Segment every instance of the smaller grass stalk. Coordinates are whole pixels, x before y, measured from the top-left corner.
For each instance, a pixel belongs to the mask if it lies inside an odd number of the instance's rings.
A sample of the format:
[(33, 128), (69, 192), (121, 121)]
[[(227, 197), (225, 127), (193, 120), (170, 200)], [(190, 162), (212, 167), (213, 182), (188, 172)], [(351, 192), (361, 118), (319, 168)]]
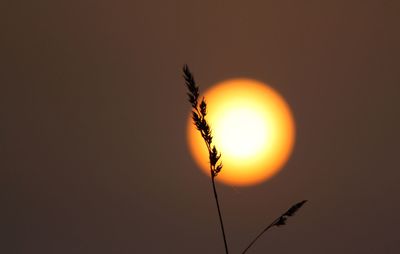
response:
[(228, 248), (221, 210), (219, 203), (218, 196), (215, 184), (215, 179), (221, 170), (223, 166), (220, 160), (221, 155), (216, 148), (212, 143), (213, 138), (211, 133), (211, 129), (208, 123), (205, 118), (207, 114), (207, 106), (204, 96), (199, 104), (199, 88), (196, 84), (194, 78), (187, 65), (184, 65), (183, 70), (185, 82), (188, 90), (188, 99), (191, 104), (192, 108), (192, 116), (193, 122), (197, 129), (200, 133), (207, 147), (209, 155), (210, 172), (214, 196), (218, 212), (220, 225), (222, 233), (224, 244), (226, 254), (228, 254)]
[(285, 225), (288, 218), (289, 217), (293, 216), (307, 201), (308, 200), (304, 200), (302, 201), (297, 203), (288, 209), (287, 211), (277, 218), (270, 224), (259, 233), (255, 238), (246, 248), (242, 253), (243, 254), (245, 254), (254, 243), (267, 231), (271, 228), (275, 226), (279, 227)]

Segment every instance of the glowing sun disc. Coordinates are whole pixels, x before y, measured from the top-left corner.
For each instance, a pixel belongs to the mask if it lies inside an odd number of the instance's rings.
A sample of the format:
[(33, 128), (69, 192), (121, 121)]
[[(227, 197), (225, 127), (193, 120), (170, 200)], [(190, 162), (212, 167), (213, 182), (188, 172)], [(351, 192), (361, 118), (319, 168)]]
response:
[[(254, 185), (266, 180), (276, 174), (284, 165), (288, 159), (293, 148), (295, 136), (295, 126), (292, 114), (288, 105), (278, 92), (259, 81), (248, 79), (230, 79), (217, 84), (205, 92), (204, 96), (207, 103), (207, 112), (206, 119), (212, 128), (213, 143), (222, 154), (223, 169), (215, 179), (229, 185), (241, 186)], [(208, 152), (199, 132), (194, 126), (190, 114), (187, 123), (187, 134), (190, 151), (199, 167), (209, 176)]]

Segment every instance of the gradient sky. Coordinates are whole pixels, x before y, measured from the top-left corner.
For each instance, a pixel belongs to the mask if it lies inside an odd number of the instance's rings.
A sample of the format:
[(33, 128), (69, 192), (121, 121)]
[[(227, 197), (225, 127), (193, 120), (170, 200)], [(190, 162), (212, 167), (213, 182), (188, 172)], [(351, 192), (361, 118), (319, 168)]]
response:
[(297, 139), (293, 155), (281, 173), (261, 185), (245, 188), (218, 185), (231, 253), (239, 253), (263, 227), (295, 202), (305, 199), (310, 201), (285, 227), (272, 229), (248, 253), (371, 253), (400, 253), (399, 220), (400, 65), (400, 2), (395, 0), (353, 1), (91, 1), (6, 1), (0, 3), (1, 48), (0, 69), (0, 253), (80, 254), (135, 253), (224, 253), (210, 181), (196, 166), (190, 156), (185, 138), (185, 123), (190, 110), (181, 71), (183, 63), (189, 64), (202, 91), (223, 79), (247, 76), (268, 83), (285, 97), (292, 108), (297, 125)]

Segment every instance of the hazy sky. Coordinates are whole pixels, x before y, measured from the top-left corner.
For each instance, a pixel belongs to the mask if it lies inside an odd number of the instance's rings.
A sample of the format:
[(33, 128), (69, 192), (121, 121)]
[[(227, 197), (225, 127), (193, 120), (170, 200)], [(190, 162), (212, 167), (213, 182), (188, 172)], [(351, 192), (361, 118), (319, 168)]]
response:
[(400, 124), (400, 2), (395, 0), (355, 1), (108, 1), (101, 0), (59, 1), (5, 1), (0, 3), (0, 203), (0, 253), (80, 254), (137, 253), (224, 253), (210, 181), (196, 166), (190, 156), (185, 138), (185, 125), (189, 110), (181, 69), (184, 63), (189, 64), (202, 90), (226, 78), (247, 77), (268, 83), (285, 97), (293, 110), (297, 128), (297, 139), (293, 154), (283, 171), (271, 180), (254, 187), (240, 188), (218, 185), (231, 253), (239, 253), (262, 228), (296, 201), (308, 198), (309, 202), (285, 227), (272, 229), (248, 253), (358, 253), (363, 254), (400, 253), (399, 220), (400, 166), (399, 160)]

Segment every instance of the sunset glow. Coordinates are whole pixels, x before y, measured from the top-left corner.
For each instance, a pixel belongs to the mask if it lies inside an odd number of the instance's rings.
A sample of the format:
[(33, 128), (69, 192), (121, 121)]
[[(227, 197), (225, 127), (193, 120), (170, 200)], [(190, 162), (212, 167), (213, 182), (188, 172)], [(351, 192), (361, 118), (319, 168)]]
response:
[[(232, 79), (217, 84), (205, 92), (204, 96), (207, 103), (208, 112), (206, 118), (212, 128), (213, 142), (222, 155), (221, 159), (224, 166), (221, 172), (215, 179), (229, 185), (241, 186), (254, 185), (266, 180), (274, 175), (284, 166), (290, 155), (294, 144), (295, 132), (295, 124), (289, 106), (280, 94), (265, 84), (255, 80), (247, 79)], [(193, 125), (190, 115), (187, 124), (188, 142), (191, 152), (197, 164), (209, 176), (208, 151), (199, 133)]]

